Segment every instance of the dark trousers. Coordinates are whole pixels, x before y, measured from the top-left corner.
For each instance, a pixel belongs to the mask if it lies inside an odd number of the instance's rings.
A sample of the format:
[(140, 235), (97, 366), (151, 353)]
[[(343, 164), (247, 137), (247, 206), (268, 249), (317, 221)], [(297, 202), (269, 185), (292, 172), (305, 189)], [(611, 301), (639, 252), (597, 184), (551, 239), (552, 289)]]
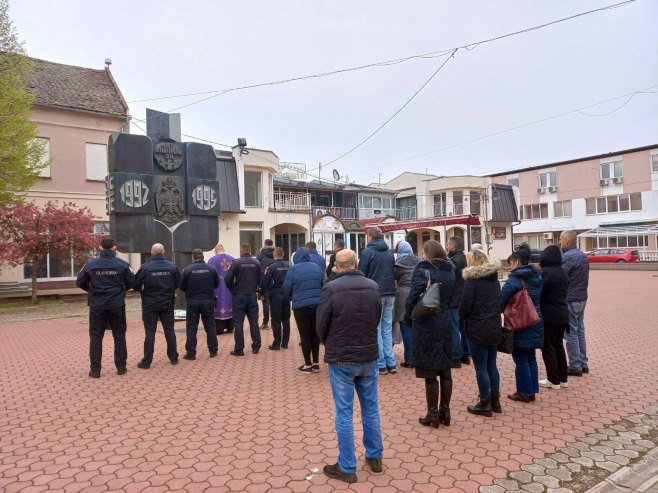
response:
[(91, 372), (100, 373), (101, 369), (102, 355), (102, 343), (106, 328), (111, 328), (114, 341), (114, 359), (115, 365), (118, 370), (126, 368), (127, 354), (126, 340), (125, 336), (127, 323), (126, 323), (125, 306), (107, 309), (90, 307), (89, 320), (90, 349), (89, 351)]
[(233, 318), (227, 319), (219, 319), (215, 318), (215, 323), (217, 335), (221, 335), (225, 332), (233, 332), (234, 328)]
[(565, 326), (544, 323), (544, 346), (542, 350), (542, 355), (546, 370), (548, 380), (553, 384), (566, 383), (568, 378), (567, 374), (568, 368), (566, 355), (563, 343), (563, 338), (565, 330)]
[(262, 298), (263, 316), (263, 324), (268, 324), (270, 319), (270, 306), (271, 302), (269, 293), (265, 293), (263, 300)]
[(218, 344), (215, 325), (214, 312), (214, 301), (210, 299), (187, 299), (186, 318), (186, 335), (187, 337), (185, 347), (188, 354), (192, 356), (196, 355), (197, 341), (197, 333), (200, 317), (206, 333), (208, 350), (212, 354), (218, 352)]
[(290, 334), (290, 321), (291, 311), (289, 298), (282, 293), (269, 293), (269, 302), (271, 309), (273, 337), (274, 335), (273, 346), (277, 347), (282, 345), (284, 346), (288, 346)]
[(300, 334), (303, 357), (306, 365), (319, 364), (319, 347), (320, 341), (316, 329), (316, 311), (317, 305), (293, 309), (296, 323)]
[(173, 299), (172, 302), (165, 307), (142, 307), (142, 318), (145, 330), (144, 353), (143, 363), (150, 365), (153, 359), (155, 339), (158, 320), (161, 322), (163, 328), (167, 346), (167, 355), (170, 361), (174, 361), (178, 360), (176, 337), (174, 330), (174, 320)]
[(256, 293), (252, 294), (233, 294), (232, 305), (233, 310), (235, 351), (240, 352), (244, 350), (244, 328), (243, 330), (245, 316), (248, 318), (250, 333), (252, 341), (252, 350), (258, 350), (261, 346), (261, 339), (258, 324), (258, 306)]

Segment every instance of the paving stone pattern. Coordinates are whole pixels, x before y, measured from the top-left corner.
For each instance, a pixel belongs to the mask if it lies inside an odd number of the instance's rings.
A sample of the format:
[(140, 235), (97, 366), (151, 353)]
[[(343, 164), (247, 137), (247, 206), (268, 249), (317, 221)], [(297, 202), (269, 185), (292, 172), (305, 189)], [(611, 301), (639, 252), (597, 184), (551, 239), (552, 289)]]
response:
[(521, 470), (511, 472), (506, 479), (494, 479), (494, 486), (480, 486), (480, 493), (529, 492), (576, 493), (582, 492), (595, 493), (619, 493), (623, 491), (645, 491), (652, 484), (651, 479), (658, 481), (658, 434), (658, 405), (654, 405), (615, 423), (557, 449), (555, 453), (521, 466)]
[[(289, 350), (267, 351), (272, 335), (264, 330), (261, 354), (237, 358), (227, 355), (233, 344), (231, 335), (220, 335), (219, 357), (210, 360), (200, 332), (198, 360), (173, 366), (167, 362), (162, 334), (157, 335), (155, 359), (149, 371), (135, 368), (142, 354), (143, 330), (139, 312), (128, 313), (129, 372), (119, 377), (112, 366), (112, 337), (107, 333), (101, 379), (88, 379), (88, 335), (85, 317), (1, 324), (0, 331), (0, 492), (222, 491), (320, 492), (349, 489), (355, 491), (476, 492), (498, 480), (517, 483), (509, 474), (527, 471), (548, 489), (561, 479), (546, 472), (557, 468), (535, 463), (562, 448), (640, 411), (656, 401), (658, 303), (646, 303), (658, 284), (651, 272), (593, 271), (586, 317), (592, 373), (582, 378), (571, 378), (569, 389), (543, 391), (532, 405), (503, 400), (504, 414), (489, 418), (470, 415), (464, 409), (476, 399), (477, 387), (472, 366), (454, 371), (453, 424), (447, 428), (432, 429), (419, 426), (417, 418), (425, 413), (423, 382), (406, 369), (380, 378), (379, 391), (385, 450), (383, 474), (372, 474), (365, 465), (363, 445), (357, 444), (359, 482), (349, 485), (328, 479), (320, 472), (323, 464), (336, 462), (337, 447), (333, 424), (333, 404), (325, 365), (319, 374), (307, 375), (295, 371), (302, 361), (295, 327)], [(513, 363), (508, 355), (501, 355), (499, 363), (503, 394), (514, 391)], [(609, 450), (592, 450), (590, 458), (571, 446), (561, 453), (567, 458), (607, 462)], [(357, 442), (362, 436), (358, 402), (355, 406)], [(179, 351), (183, 352), (184, 336), (179, 333)], [(402, 347), (395, 347), (399, 362)]]

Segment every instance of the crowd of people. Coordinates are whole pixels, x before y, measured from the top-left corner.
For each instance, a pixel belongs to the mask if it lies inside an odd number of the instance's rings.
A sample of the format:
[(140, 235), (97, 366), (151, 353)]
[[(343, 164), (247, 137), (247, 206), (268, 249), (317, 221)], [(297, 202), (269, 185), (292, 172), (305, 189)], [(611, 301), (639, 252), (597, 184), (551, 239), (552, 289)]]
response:
[[(417, 257), (408, 241), (400, 241), (393, 252), (379, 228), (368, 229), (368, 243), (359, 258), (338, 239), (328, 265), (312, 241), (294, 252), (290, 266), (283, 249), (268, 239), (255, 259), (248, 244), (241, 244), (239, 258), (230, 257), (219, 244), (206, 264), (202, 250), (192, 251), (193, 262), (181, 272), (166, 258), (162, 244), (152, 245), (151, 258), (134, 276), (127, 262), (116, 257), (114, 240), (102, 239), (100, 257), (87, 263), (78, 276), (77, 285), (89, 293), (90, 377), (100, 378), (103, 334), (109, 326), (115, 339), (114, 358), (118, 374), (126, 374), (125, 293), (129, 288), (141, 292), (142, 316), (145, 330), (144, 355), (137, 366), (147, 370), (152, 362), (157, 321), (163, 325), (170, 363), (178, 364), (173, 307), (177, 287), (187, 296), (185, 359), (196, 360), (198, 321), (203, 323), (210, 358), (218, 355), (217, 333), (234, 332), (233, 356), (245, 356), (244, 326), (245, 316), (249, 324), (252, 354), (258, 354), (262, 345), (259, 329), (267, 329), (271, 319), (273, 342), (267, 348), (275, 352), (289, 347), (291, 313), (299, 331), (303, 364), (296, 370), (307, 375), (320, 372), (320, 344), (325, 346), (324, 355), (335, 405), (335, 421), (339, 450), (338, 463), (324, 467), (325, 475), (348, 482), (357, 481), (352, 408), (355, 391), (360, 401), (367, 461), (373, 472), (381, 472), (383, 452), (377, 392), (378, 377), (398, 373), (393, 344), (403, 343), (402, 367), (414, 369), (416, 377), (424, 380), (428, 413), (418, 419), (421, 425), (436, 427), (451, 424), (452, 370), (473, 363), (479, 394), (478, 402), (466, 408), (469, 413), (489, 417), (502, 412), (500, 376), (497, 367), (497, 356), (504, 330), (501, 314), (519, 293), (526, 290), (539, 320), (513, 331), (512, 357), (515, 364), (516, 389), (506, 397), (525, 404), (534, 401), (541, 387), (553, 389), (567, 388), (569, 375), (579, 377), (589, 372), (583, 317), (587, 298), (589, 267), (586, 255), (576, 247), (576, 233), (564, 230), (557, 245), (550, 245), (541, 253), (539, 267), (531, 264), (528, 245), (519, 245), (508, 259), (510, 274), (501, 289), (499, 260), (490, 259), (478, 243), (465, 254), (461, 237), (449, 237), (446, 250), (437, 240), (424, 241)], [(414, 309), (431, 285), (438, 285), (440, 305), (430, 316), (413, 317)], [(536, 350), (541, 348), (547, 377), (540, 381)], [(263, 307), (263, 323), (259, 326), (259, 297)], [(566, 336), (567, 352), (562, 344)]]

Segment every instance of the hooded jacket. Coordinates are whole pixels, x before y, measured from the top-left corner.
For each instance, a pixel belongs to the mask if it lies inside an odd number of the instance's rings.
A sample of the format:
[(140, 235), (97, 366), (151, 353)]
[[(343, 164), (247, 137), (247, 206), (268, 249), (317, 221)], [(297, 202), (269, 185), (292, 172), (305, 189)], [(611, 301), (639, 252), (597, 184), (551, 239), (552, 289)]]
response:
[(274, 262), (273, 254), (275, 247), (273, 246), (267, 246), (262, 248), (260, 252), (256, 258), (260, 263), (262, 272), (264, 273), (266, 268)]
[(309, 252), (308, 251), (310, 261), (317, 265), (320, 268), (324, 275), (325, 271), (327, 267), (326, 260), (319, 254), (317, 250), (314, 249)]
[(406, 301), (411, 289), (411, 284), (412, 276), (415, 266), (421, 261), (416, 255), (410, 255), (397, 260), (394, 267), (394, 272), (396, 288), (393, 323), (403, 320), (405, 313), (406, 305)]
[(454, 292), (452, 300), (450, 304), (450, 308), (458, 308), (460, 304), (464, 282), (462, 274), (463, 269), (466, 268), (467, 264), (466, 257), (463, 250), (455, 250), (448, 253), (448, 257), (455, 266), (455, 276), (456, 280)]
[(524, 282), (531, 297), (540, 319), (538, 323), (525, 329), (514, 332), (513, 339), (513, 345), (514, 349), (535, 349), (543, 347), (544, 335), (544, 329), (541, 309), (540, 304), (540, 298), (542, 287), (542, 279), (538, 269), (532, 265), (521, 265), (512, 271), (509, 276), (501, 291), (502, 305), (503, 311), (512, 296), (522, 289)]
[(379, 356), (377, 337), (377, 329), (381, 314), (381, 302), (376, 283), (366, 278), (360, 271), (354, 269), (339, 273), (322, 288), (321, 300), (316, 313), (316, 327), (320, 339), (325, 345), (325, 363), (361, 363), (377, 360)]
[(567, 302), (579, 302), (586, 301), (588, 296), (589, 262), (585, 253), (584, 253), (575, 246), (570, 246), (563, 251), (562, 263), (562, 267), (566, 273), (569, 279), (569, 286), (566, 299)]
[(283, 292), (292, 302), (292, 308), (295, 309), (311, 306), (315, 306), (319, 305), (324, 273), (319, 266), (310, 261), (310, 257), (305, 247), (300, 247), (293, 256), (294, 265), (289, 268), (283, 284)]
[(497, 345), (501, 339), (501, 325), (500, 284), (498, 280), (498, 272), (500, 268), (500, 261), (493, 259), (484, 265), (467, 267), (462, 272), (464, 282), (462, 296), (459, 306), (460, 317), (465, 321), (466, 332), (468, 339), (485, 346)]
[(544, 323), (563, 327), (567, 327), (569, 322), (569, 315), (566, 300), (569, 284), (569, 280), (562, 267), (562, 255), (558, 246), (550, 245), (541, 252), (539, 261), (541, 268), (541, 274), (543, 283), (540, 301)]
[(395, 279), (394, 275), (395, 259), (393, 252), (382, 238), (368, 244), (361, 254), (358, 268), (366, 277), (375, 281), (378, 285), (378, 289), (380, 296), (394, 296), (396, 291), (395, 288)]

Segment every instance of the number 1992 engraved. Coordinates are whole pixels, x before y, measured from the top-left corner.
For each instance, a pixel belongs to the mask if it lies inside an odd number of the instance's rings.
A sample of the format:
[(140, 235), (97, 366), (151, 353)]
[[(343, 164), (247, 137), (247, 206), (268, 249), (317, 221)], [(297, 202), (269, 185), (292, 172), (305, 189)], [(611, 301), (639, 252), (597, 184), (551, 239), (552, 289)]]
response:
[(123, 183), (120, 189), (121, 201), (129, 207), (138, 208), (142, 207), (148, 203), (148, 195), (149, 189), (145, 183), (140, 180), (134, 179), (130, 179)]

